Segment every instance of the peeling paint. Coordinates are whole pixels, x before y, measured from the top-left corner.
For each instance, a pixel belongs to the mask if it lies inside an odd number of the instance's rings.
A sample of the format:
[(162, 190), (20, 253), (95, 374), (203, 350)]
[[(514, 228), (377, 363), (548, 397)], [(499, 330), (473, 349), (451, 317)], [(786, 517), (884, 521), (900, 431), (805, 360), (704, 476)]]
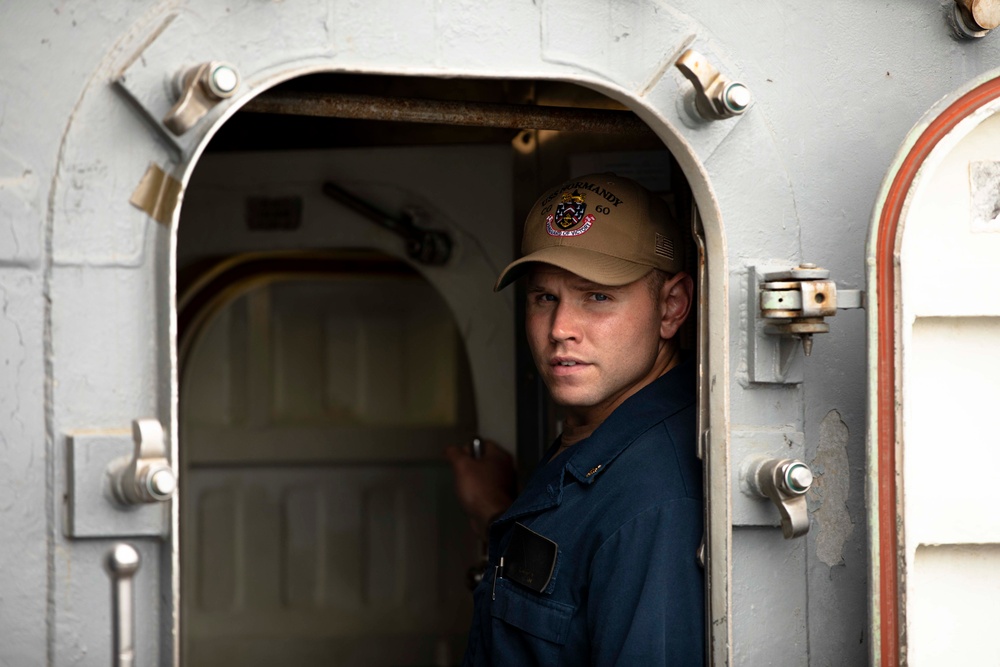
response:
[(815, 519), (816, 533), (815, 543), (817, 556), (822, 562), (831, 567), (844, 564), (843, 555), (844, 545), (853, 533), (854, 527), (847, 505), (850, 487), (850, 471), (848, 453), (849, 430), (837, 410), (830, 410), (819, 426), (819, 444), (815, 458), (812, 463), (815, 479), (810, 501), (812, 514)]

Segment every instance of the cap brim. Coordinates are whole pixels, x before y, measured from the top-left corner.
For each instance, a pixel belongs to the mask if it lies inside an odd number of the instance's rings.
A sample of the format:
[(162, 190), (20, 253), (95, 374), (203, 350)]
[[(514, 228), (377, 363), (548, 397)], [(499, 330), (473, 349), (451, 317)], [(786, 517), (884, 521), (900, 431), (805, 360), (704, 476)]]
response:
[(529, 270), (531, 263), (545, 263), (564, 269), (585, 279), (602, 285), (619, 286), (631, 283), (647, 274), (653, 267), (610, 256), (603, 253), (576, 247), (562, 246), (552, 246), (540, 249), (509, 264), (500, 275), (493, 289), (499, 291), (516, 280)]

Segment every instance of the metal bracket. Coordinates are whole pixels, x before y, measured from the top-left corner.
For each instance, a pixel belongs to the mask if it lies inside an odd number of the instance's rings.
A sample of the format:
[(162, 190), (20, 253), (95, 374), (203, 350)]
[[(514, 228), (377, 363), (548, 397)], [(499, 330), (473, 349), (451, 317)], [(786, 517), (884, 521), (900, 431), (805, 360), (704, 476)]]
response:
[(131, 434), (128, 430), (75, 432), (67, 436), (67, 487), (65, 495), (64, 532), (69, 538), (95, 538), (149, 536), (161, 537), (168, 534), (170, 503), (160, 502), (150, 504), (126, 505), (116, 498), (113, 465), (129, 461), (134, 451), (135, 443)]
[[(129, 54), (114, 82), (174, 150), (182, 155), (194, 149), (202, 138), (200, 133), (192, 130), (207, 117), (218, 114), (226, 104), (224, 98), (235, 94), (243, 86), (241, 73), (253, 72), (263, 59), (261, 54), (243, 51), (238, 53), (207, 36), (211, 28), (192, 13), (169, 14), (135, 53)], [(234, 57), (233, 65), (222, 61)]]
[(144, 211), (151, 217), (160, 223), (169, 226), (181, 199), (183, 188), (179, 180), (166, 172), (156, 163), (151, 162), (140, 182), (130, 199), (132, 205)]
[(796, 384), (803, 382), (803, 360), (798, 339), (768, 335), (765, 331), (767, 321), (762, 316), (758, 305), (761, 286), (765, 281), (766, 267), (752, 266), (748, 268), (748, 325), (747, 368), (750, 381), (756, 383)]

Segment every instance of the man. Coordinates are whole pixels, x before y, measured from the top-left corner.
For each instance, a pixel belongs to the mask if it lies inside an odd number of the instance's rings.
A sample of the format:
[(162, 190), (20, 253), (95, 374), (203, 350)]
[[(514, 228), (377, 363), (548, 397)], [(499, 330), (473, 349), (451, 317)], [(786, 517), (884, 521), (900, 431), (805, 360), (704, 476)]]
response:
[(704, 632), (703, 576), (696, 555), (703, 534), (701, 465), (696, 456), (694, 369), (682, 356), (676, 337), (691, 308), (693, 281), (682, 270), (683, 235), (662, 201), (631, 180), (607, 173), (576, 178), (548, 192), (536, 202), (525, 223), (522, 257), (508, 266), (498, 278), (495, 291), (522, 277), (526, 282), (526, 333), (536, 366), (554, 401), (565, 410), (564, 430), (516, 500), (510, 498), (510, 458), (490, 442), (479, 460), (457, 447), (448, 451), (460, 500), (476, 526), (489, 532), (489, 567), (474, 594), (474, 614), (465, 665), (702, 665)]

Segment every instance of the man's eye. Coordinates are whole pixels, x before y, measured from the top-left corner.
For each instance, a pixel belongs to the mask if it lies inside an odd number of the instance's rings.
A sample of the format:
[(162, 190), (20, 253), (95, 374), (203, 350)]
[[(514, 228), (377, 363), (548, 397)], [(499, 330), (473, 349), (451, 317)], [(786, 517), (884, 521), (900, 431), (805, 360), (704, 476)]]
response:
[(555, 295), (542, 293), (537, 296), (537, 300), (540, 302), (552, 302), (556, 301)]
[(596, 301), (608, 301), (610, 297), (608, 295), (601, 293), (592, 293), (590, 298)]

